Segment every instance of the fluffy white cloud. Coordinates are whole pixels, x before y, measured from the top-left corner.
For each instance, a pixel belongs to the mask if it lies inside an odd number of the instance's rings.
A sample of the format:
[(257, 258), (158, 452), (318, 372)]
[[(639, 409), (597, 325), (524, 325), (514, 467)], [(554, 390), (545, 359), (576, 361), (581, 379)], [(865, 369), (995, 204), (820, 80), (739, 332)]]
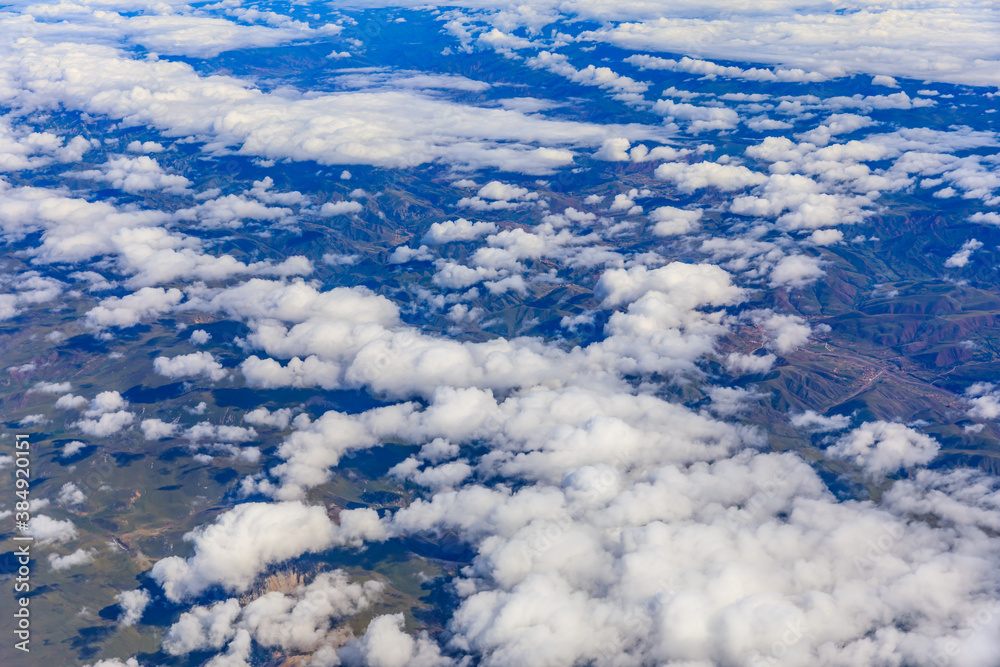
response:
[(122, 626), (132, 626), (139, 622), (146, 608), (152, 600), (150, 593), (144, 589), (135, 589), (135, 590), (119, 592), (116, 596), (116, 600), (121, 608), (121, 613), (117, 622)]
[[(820, 228), (859, 222), (867, 216), (866, 207), (871, 204), (870, 196), (825, 191), (844, 189), (837, 180), (848, 175), (858, 178), (850, 185), (875, 192), (878, 188), (892, 185), (883, 178), (871, 175), (869, 169), (846, 159), (844, 164), (815, 157), (815, 152), (801, 158), (802, 169), (807, 169), (812, 165), (819, 165), (825, 169), (818, 177), (832, 179), (834, 183), (821, 183), (807, 175), (778, 173), (769, 177), (764, 187), (754, 194), (736, 197), (729, 210), (740, 215), (775, 218), (780, 227), (791, 230)], [(769, 138), (760, 146), (747, 149), (747, 155), (762, 158), (775, 143)], [(788, 160), (775, 160), (774, 164), (783, 169), (792, 169)]]
[[(177, 211), (176, 216), (182, 220), (197, 222), (199, 227), (207, 229), (226, 228), (241, 228), (246, 220), (277, 222), (289, 217), (293, 212), (291, 208), (269, 206), (255, 198), (244, 195), (230, 194), (208, 200), (194, 206)], [(265, 199), (271, 199), (263, 189), (256, 190), (255, 194)]]
[(832, 229), (817, 229), (810, 234), (808, 238), (809, 242), (819, 246), (831, 245), (838, 243), (843, 240), (844, 234), (840, 230)]
[(88, 170), (77, 173), (80, 177), (109, 183), (113, 187), (131, 193), (152, 190), (161, 190), (178, 194), (186, 191), (192, 183), (183, 176), (166, 173), (155, 159), (145, 156), (135, 158), (125, 157), (113, 158), (96, 170)]
[(970, 216), (969, 220), (973, 222), (1000, 226), (1000, 213), (994, 212), (978, 212)]
[(661, 206), (650, 212), (649, 217), (654, 224), (652, 232), (658, 236), (669, 236), (680, 235), (695, 231), (698, 227), (698, 222), (702, 216), (702, 210), (687, 210), (669, 206)]
[(120, 432), (128, 426), (134, 421), (134, 415), (127, 411), (122, 410), (118, 411), (102, 414), (97, 419), (84, 419), (74, 423), (73, 425), (84, 433), (93, 437), (105, 437)]
[(132, 423), (135, 415), (124, 409), (129, 405), (117, 391), (105, 391), (100, 393), (88, 403), (84, 397), (67, 394), (61, 397), (56, 403), (56, 408), (73, 409), (81, 409), (85, 407), (82, 419), (71, 424), (87, 434), (96, 437), (104, 437), (119, 432)]
[(794, 125), (786, 121), (769, 118), (765, 116), (760, 116), (743, 121), (749, 129), (759, 132), (765, 132), (775, 130), (779, 130), (792, 129)]
[(193, 343), (201, 345), (206, 344), (210, 340), (211, 336), (209, 333), (201, 329), (197, 329), (190, 334), (190, 339)]
[[(633, 486), (619, 467), (577, 467), (568, 478), (512, 493), (477, 486), (441, 493), (398, 512), (393, 521), (397, 528), (458, 530), (479, 544), (473, 572), (459, 587), (464, 599), (452, 622), (463, 648), (489, 656), (498, 664), (517, 664), (539, 655), (568, 663), (593, 660), (603, 664), (632, 644), (647, 663), (715, 656), (721, 643), (734, 659), (774, 659), (773, 647), (788, 624), (772, 624), (776, 608), (801, 631), (781, 647), (795, 656), (812, 655), (823, 661), (821, 645), (835, 635), (855, 637), (842, 651), (867, 656), (866, 633), (880, 612), (890, 613), (883, 592), (875, 610), (866, 607), (864, 619), (833, 628), (818, 609), (796, 603), (793, 589), (818, 586), (833, 606), (854, 605), (853, 585), (872, 580), (884, 581), (892, 598), (914, 603), (909, 567), (895, 569), (901, 561), (916, 564), (910, 550), (915, 541), (930, 537), (934, 529), (903, 522), (871, 506), (836, 503), (810, 468), (792, 455), (742, 455), (696, 466), (685, 473), (669, 465), (650, 477), (648, 462)], [(539, 468), (563, 452), (545, 445), (552, 435), (526, 431), (538, 428), (522, 409), (515, 413), (526, 422), (518, 436), (539, 443), (534, 456), (506, 472), (539, 475)], [(791, 563), (802, 557), (834, 569), (828, 574), (803, 581), (772, 561)], [(719, 570), (753, 588), (730, 594), (713, 586)], [(732, 614), (767, 633), (764, 637), (751, 636), (719, 623)], [(633, 461), (621, 434), (600, 437), (619, 455)], [(554, 644), (545, 637), (573, 629), (572, 641)], [(711, 540), (714, 554), (709, 564), (698, 539)], [(627, 525), (626, 555), (621, 554), (620, 521)], [(936, 594), (928, 594), (915, 604), (932, 610)], [(915, 636), (903, 649), (904, 654), (921, 644)], [(761, 594), (771, 601), (762, 607), (753, 602)], [(783, 650), (775, 664), (791, 664)], [(947, 553), (939, 552), (939, 566), (948, 563)], [(963, 577), (960, 587), (972, 585), (973, 578)], [(576, 440), (577, 448), (597, 441)]]
[(935, 457), (939, 449), (939, 444), (932, 438), (902, 424), (879, 421), (865, 423), (844, 436), (826, 451), (830, 456), (850, 461), (872, 475), (891, 473), (901, 468), (908, 468), (928, 463)]
[(247, 383), (252, 387), (271, 388), (290, 386), (295, 387), (319, 386), (325, 388), (333, 388), (339, 386), (339, 379), (344, 369), (338, 364), (324, 361), (312, 354), (304, 359), (294, 356), (284, 365), (273, 359), (268, 358), (262, 359), (255, 355), (251, 355), (241, 364), (240, 369)]
[(62, 571), (74, 567), (88, 564), (94, 561), (95, 555), (93, 550), (78, 549), (72, 553), (64, 556), (50, 553), (47, 558), (52, 569), (56, 571)]
[(164, 151), (163, 145), (158, 142), (151, 141), (141, 142), (136, 140), (129, 143), (126, 148), (127, 151), (135, 153), (158, 153)]
[(235, 633), (232, 625), (241, 610), (238, 599), (231, 598), (208, 606), (196, 606), (190, 611), (183, 613), (177, 621), (170, 628), (163, 642), (163, 649), (170, 655), (183, 655), (196, 650), (221, 649)]
[(945, 262), (945, 267), (952, 268), (961, 268), (965, 266), (969, 263), (972, 254), (977, 250), (983, 247), (983, 243), (975, 239), (971, 239), (963, 243), (960, 250), (948, 258)]
[(621, 137), (614, 137), (605, 140), (599, 150), (594, 153), (594, 157), (601, 160), (612, 161), (629, 161), (630, 157), (629, 152), (630, 142), (627, 138)]
[(36, 515), (29, 520), (26, 533), (34, 538), (41, 546), (57, 542), (63, 543), (74, 539), (78, 536), (78, 532), (71, 520), (57, 520), (45, 515)]
[(349, 617), (368, 608), (378, 600), (386, 587), (383, 583), (373, 580), (357, 583), (350, 582), (344, 570), (318, 574), (309, 585), (299, 585), (288, 593), (275, 591), (267, 592), (241, 607), (237, 599), (223, 600), (208, 607), (198, 606), (184, 613), (169, 629), (163, 643), (164, 649), (172, 655), (183, 655), (193, 651), (219, 649), (243, 631), (260, 644), (289, 651), (316, 651), (325, 648), (330, 649), (343, 640), (331, 628), (331, 621)]
[[(118, 269), (131, 276), (126, 282), (128, 286), (141, 287), (193, 277), (212, 281), (247, 273), (278, 275), (307, 274), (313, 270), (310, 262), (302, 256), (293, 256), (276, 265), (268, 261), (245, 264), (228, 255), (215, 256), (201, 252), (203, 241), (158, 227), (169, 219), (165, 213), (125, 207), (121, 211), (107, 202), (93, 202), (65, 196), (62, 192), (39, 188), (12, 188), (0, 180), (0, 189), (5, 195), (0, 206), (0, 224), (8, 238), (17, 239), (36, 231), (42, 231), (41, 243), (29, 251), (35, 263), (79, 262), (102, 255), (114, 256)], [(93, 326), (131, 326), (143, 317), (141, 313), (128, 314), (125, 310), (160, 312), (181, 298), (180, 291), (174, 289), (144, 292), (107, 300), (87, 317)], [(199, 207), (178, 211), (177, 217), (201, 216), (202, 222), (214, 221), (213, 215), (229, 221), (252, 213), (228, 206), (199, 212)], [(48, 285), (26, 283), (19, 301), (38, 302), (54, 287), (50, 280)], [(112, 285), (95, 272), (77, 272), (74, 276), (89, 279), (96, 285), (106, 289)], [(271, 212), (276, 211), (253, 201), (255, 207)]]
[(214, 424), (207, 422), (200, 422), (190, 427), (184, 432), (184, 437), (192, 441), (213, 440), (229, 442), (246, 442), (257, 438), (258, 434), (254, 429), (239, 426)]
[(481, 211), (519, 208), (528, 202), (538, 200), (538, 194), (533, 192), (526, 188), (495, 180), (479, 188), (476, 197), (464, 197), (458, 201), (458, 207), (466, 207)]
[(743, 68), (736, 66), (723, 66), (713, 62), (696, 59), (686, 56), (676, 60), (642, 54), (627, 57), (623, 60), (641, 69), (667, 70), (699, 74), (708, 80), (720, 77), (745, 79), (745, 80), (769, 82), (775, 81), (788, 82), (815, 82), (827, 80), (827, 76), (818, 72), (808, 72), (801, 69), (784, 69)]
[(50, 277), (42, 276), (33, 271), (28, 271), (19, 275), (13, 280), (14, 294), (0, 294), (0, 320), (10, 319), (20, 314), (25, 306), (37, 305), (52, 301), (62, 294), (65, 285), (60, 281)]
[(10, 115), (0, 116), (0, 172), (10, 172), (40, 168), (56, 163), (70, 163), (80, 161), (85, 153), (94, 147), (93, 142), (79, 135), (69, 139), (49, 131), (37, 131), (25, 123), (13, 124)]
[(822, 268), (822, 260), (816, 257), (800, 254), (795, 255), (789, 255), (779, 260), (772, 270), (770, 276), (770, 286), (775, 287), (786, 286), (796, 288), (801, 288), (813, 282), (826, 273)]
[(725, 360), (725, 365), (730, 371), (740, 373), (763, 373), (769, 371), (776, 360), (776, 356), (772, 354), (760, 355), (750, 355), (738, 353), (730, 353)]
[(187, 377), (201, 375), (214, 381), (218, 381), (228, 376), (228, 373), (210, 352), (201, 351), (193, 353), (171, 357), (158, 357), (154, 359), (153, 364), (154, 370), (159, 374), (171, 378)]
[(62, 394), (70, 391), (71, 387), (71, 383), (67, 382), (53, 383), (55, 382), (37, 382), (28, 392), (34, 392), (56, 394)]
[(141, 421), (140, 427), (146, 440), (156, 440), (172, 436), (178, 430), (178, 425), (174, 423), (169, 423), (154, 418)]
[(88, 409), (84, 412), (84, 416), (89, 417), (93, 417), (98, 416), (119, 410), (127, 407), (128, 403), (118, 391), (103, 391), (90, 401)]
[(697, 190), (710, 187), (728, 192), (740, 190), (763, 183), (767, 180), (766, 176), (739, 165), (731, 165), (712, 162), (698, 162), (693, 164), (675, 163), (668, 163), (658, 166), (654, 173), (657, 178), (672, 181), (681, 192), (691, 193)]
[(252, 640), (249, 633), (245, 630), (238, 630), (224, 653), (218, 654), (206, 663), (206, 667), (247, 667), (251, 652), (252, 646)]
[(603, 307), (613, 307), (636, 301), (643, 295), (652, 290), (668, 294), (678, 303), (691, 307), (703, 303), (718, 305), (735, 303), (742, 299), (743, 290), (732, 284), (729, 274), (717, 267), (705, 264), (695, 265), (674, 262), (664, 267), (650, 270), (643, 266), (626, 269), (607, 270), (601, 277), (595, 289), (596, 294), (603, 299)]
[[(884, 501), (840, 501), (801, 457), (768, 451), (765, 433), (734, 419), (759, 396), (752, 390), (705, 386), (706, 372), (765, 373), (784, 354), (807, 342), (812, 328), (796, 314), (730, 314), (753, 286), (800, 287), (823, 275), (814, 246), (842, 241), (837, 225), (863, 222), (881, 192), (919, 187), (987, 201), (996, 188), (985, 155), (955, 157), (955, 146), (984, 141), (953, 130), (948, 137), (901, 131), (844, 141), (869, 125), (864, 109), (909, 110), (927, 103), (906, 93), (825, 99), (744, 93), (707, 98), (671, 89), (654, 109), (697, 130), (731, 128), (749, 111), (755, 130), (801, 130), (794, 138), (770, 137), (738, 157), (713, 146), (650, 149), (636, 141), (662, 142), (675, 127), (606, 126), (547, 120), (545, 100), (506, 101), (498, 109), (458, 104), (486, 89), (480, 81), (412, 72), (348, 72), (338, 82), (364, 89), (305, 95), (286, 87), (263, 92), (236, 78), (201, 76), (181, 61), (135, 60), (120, 51), (63, 43), (44, 32), (0, 54), (0, 96), (5, 104), (76, 109), (155, 128), (216, 153), (234, 149), (272, 161), (291, 159), (407, 168), (437, 162), (456, 167), (444, 179), (457, 179), (466, 165), (542, 174), (569, 164), (578, 149), (623, 163), (599, 168), (622, 179), (587, 198), (545, 182), (453, 181), (457, 203), (504, 222), (447, 221), (433, 224), (418, 248), (399, 248), (391, 257), (433, 261), (425, 303), (453, 324), (484, 320), (480, 294), (539, 293), (571, 270), (593, 271), (594, 298), (562, 319), (568, 327), (587, 319), (604, 326), (597, 340), (577, 346), (531, 338), (443, 337), (404, 323), (396, 303), (363, 288), (320, 289), (321, 281), (245, 279), (253, 274), (287, 276), (312, 270), (304, 257), (276, 265), (209, 256), (204, 241), (166, 226), (179, 221), (229, 234), (260, 233), (362, 204), (276, 190), (266, 177), (245, 194), (209, 194), (173, 215), (76, 199), (51, 191), (4, 187), (0, 218), (7, 239), (41, 235), (28, 257), (37, 263), (102, 261), (100, 277), (117, 267), (136, 294), (104, 301), (87, 316), (94, 329), (131, 325), (180, 310), (239, 323), (248, 386), (371, 390), (387, 405), (361, 412), (292, 417), (294, 407), (248, 410), (246, 423), (286, 430), (269, 466), (243, 479), (238, 491), (277, 502), (241, 504), (187, 535), (192, 556), (164, 558), (152, 570), (170, 600), (183, 602), (217, 587), (243, 593), (268, 568), (307, 553), (394, 537), (460, 535), (475, 557), (452, 581), (458, 602), (447, 628), (450, 653), (495, 667), (529, 664), (920, 664), (958, 641), (969, 654), (997, 655), (996, 632), (968, 642), (963, 620), (996, 608), (996, 501), (983, 478), (922, 471), (885, 483)], [(344, 644), (333, 623), (369, 606), (380, 585), (321, 575), (308, 585), (187, 609), (167, 633), (164, 649), (173, 655), (208, 650), (212, 667), (247, 664), (253, 643), (315, 653), (318, 664), (433, 665), (448, 663), (429, 637), (406, 634), (401, 616), (377, 616), (362, 637)], [(778, 36), (778, 51), (805, 43), (800, 24), (781, 26), (788, 2), (764, 4), (747, 14), (716, 2), (648, 3), (538, 0), (471, 16), (451, 8), (443, 23), (465, 48), (528, 48), (512, 31), (525, 24), (532, 39), (562, 41), (566, 36), (541, 29), (562, 10), (602, 25), (586, 38), (612, 40), (681, 20), (697, 36), (706, 25), (721, 28), (716, 40), (681, 52), (734, 49), (736, 23)], [(416, 486), (408, 505), (394, 512), (344, 511), (335, 523), (324, 509), (297, 502), (331, 478), (343, 455), (389, 442), (413, 448), (391, 474)], [(875, 475), (927, 462), (937, 444), (906, 427), (878, 421), (841, 436), (827, 451)], [(638, 198), (680, 194), (683, 208), (661, 206), (648, 215), (653, 236), (695, 233), (708, 206), (713, 220), (742, 215), (714, 238), (670, 240), (715, 264), (682, 264), (632, 249), (629, 235), (642, 228)], [(629, 59), (641, 67), (763, 82), (819, 81), (860, 66), (809, 60), (800, 71), (644, 57)], [(646, 85), (598, 65), (580, 69), (547, 50), (530, 63), (640, 106)], [(193, 448), (258, 439), (252, 428), (203, 422), (183, 431)], [(98, 407), (68, 393), (59, 406), (87, 409), (94, 434), (134, 417), (109, 398)], [(153, 361), (167, 376), (223, 372), (215, 357), (205, 352)], [(850, 419), (807, 411), (789, 418), (797, 429), (846, 430)], [(881, 14), (907, 18), (900, 10), (864, 8), (828, 16), (834, 31)], [(647, 190), (631, 189), (652, 162), (711, 152), (718, 160), (662, 163)], [(670, 381), (712, 399), (701, 412), (671, 402)], [(990, 388), (968, 394), (977, 419), (1000, 413)], [(140, 424), (147, 439), (176, 435), (181, 427), (155, 418)], [(896, 31), (872, 68), (882, 74), (905, 37)], [(794, 62), (805, 53), (776, 52), (765, 43), (754, 48), (765, 62)], [(809, 0), (794, 6), (808, 27), (827, 9)], [(284, 18), (233, 7), (244, 20), (285, 26)], [(602, 202), (608, 217), (572, 209)], [(481, 248), (440, 247), (485, 237)], [(739, 329), (750, 320), (762, 328), (744, 340)], [(0, 307), (14, 314), (25, 305), (14, 298)], [(614, 25), (622, 19), (646, 21), (645, 27)], [(181, 291), (150, 288), (192, 281)]]
[[(348, 73), (337, 76), (335, 80), (341, 87), (350, 88), (369, 89), (379, 87), (411, 89), (447, 89), (471, 92), (482, 92), (491, 88), (490, 84), (461, 76), (445, 74), (430, 74), (412, 70), (378, 71), (373, 71)], [(351, 174), (346, 170), (341, 173), (342, 180), (350, 180)]]
[(370, 622), (366, 631), (359, 639), (351, 642), (341, 650), (340, 654), (346, 665), (373, 667), (442, 667), (453, 664), (451, 660), (441, 655), (439, 647), (424, 634), (415, 639), (403, 631), (404, 623), (403, 613), (377, 616)]
[(853, 132), (857, 130), (874, 124), (870, 117), (854, 114), (844, 113), (842, 114), (833, 114), (815, 128), (798, 136), (803, 140), (819, 146), (825, 146), (837, 135)]
[(73, 482), (66, 482), (60, 489), (57, 499), (58, 503), (65, 506), (70, 506), (82, 504), (87, 498), (80, 488), (76, 486)]
[(337, 544), (349, 544), (360, 538), (378, 538), (371, 525), (357, 518), (372, 510), (346, 510), (341, 513), (339, 525), (333, 523), (324, 508), (293, 501), (276, 503), (247, 503), (239, 505), (217, 517), (215, 522), (186, 534), (184, 538), (194, 544), (194, 554), (186, 560), (176, 556), (165, 558), (155, 564), (150, 574), (163, 588), (168, 598), (175, 601), (196, 596), (212, 586), (218, 585), (229, 591), (242, 592), (249, 588), (258, 574), (266, 567), (307, 553), (317, 552)]
[(433, 223), (423, 239), (424, 243), (440, 244), (473, 240), (496, 232), (498, 228), (496, 224), (491, 222), (472, 222), (463, 218), (459, 219)]
[(667, 99), (661, 99), (653, 105), (652, 110), (670, 119), (680, 119), (690, 121), (688, 128), (690, 132), (697, 133), (706, 130), (730, 130), (735, 128), (739, 121), (739, 116), (737, 112), (724, 106), (713, 107), (693, 105), (688, 103), (677, 103)]
[(245, 606), (242, 611), (240, 625), (249, 631), (257, 642), (266, 646), (278, 646), (286, 650), (313, 650), (323, 643), (330, 628), (331, 619), (348, 617), (366, 609), (378, 600), (385, 588), (382, 582), (371, 580), (361, 583), (351, 583), (343, 570), (319, 574), (309, 585), (299, 587), (289, 595), (275, 592), (266, 594)]
[[(626, 4), (619, 10), (610, 12), (632, 22), (610, 25), (583, 34), (583, 39), (608, 42), (630, 49), (694, 54), (733, 61), (776, 63), (816, 71), (827, 76), (840, 76), (851, 71), (988, 86), (1000, 84), (1000, 54), (989, 30), (988, 3), (976, 0), (958, 8), (944, 2), (931, 2), (919, 7), (899, 6), (874, 8), (864, 3), (849, 3), (854, 11), (833, 13), (826, 3), (772, 3), (762, 10), (736, 9), (714, 2), (679, 7), (671, 5), (670, 10), (659, 14), (660, 3)], [(571, 10), (587, 6), (586, 14), (594, 13), (593, 4), (583, 1), (571, 4)], [(950, 38), (950, 29), (965, 37), (959, 44)]]
[(639, 102), (650, 85), (618, 74), (608, 67), (589, 65), (581, 69), (577, 69), (569, 63), (567, 55), (542, 50), (538, 55), (527, 59), (525, 63), (532, 67), (546, 69), (577, 83), (588, 86), (596, 86), (607, 89), (613, 92), (615, 98), (630, 102)]
[(134, 658), (130, 658), (123, 660), (116, 658), (109, 659), (102, 659), (88, 667), (142, 667), (138, 661)]
[(625, 212), (629, 215), (640, 214), (643, 210), (642, 206), (636, 205), (635, 200), (640, 197), (650, 195), (650, 190), (643, 190), (641, 193), (638, 189), (632, 188), (628, 192), (616, 194), (608, 210), (613, 213), (620, 212)]
[[(119, 13), (113, 10), (132, 9), (113, 2), (86, 2), (82, 3), (29, 6), (30, 14), (21, 15), (18, 27), (24, 32), (40, 38), (70, 38), (94, 43), (140, 45), (153, 52), (198, 57), (213, 57), (224, 51), (236, 48), (276, 46), (287, 42), (333, 36), (340, 32), (343, 26), (327, 24), (314, 29), (305, 23), (271, 12), (264, 12), (254, 9), (239, 9), (233, 12), (241, 22), (193, 11), (178, 3), (146, 3), (147, 13), (133, 15)], [(253, 25), (258, 20), (264, 25)]]
[(807, 343), (812, 330), (803, 318), (791, 315), (771, 314), (767, 316), (761, 316), (759, 320), (767, 336), (769, 347), (780, 353), (787, 353)]
[(272, 411), (267, 410), (267, 408), (261, 407), (250, 411), (244, 416), (244, 421), (254, 425), (267, 426), (271, 426), (283, 430), (287, 428), (291, 420), (292, 410), (289, 408), (282, 408)]
[(42, 231), (41, 242), (30, 252), (41, 262), (75, 262), (115, 251), (114, 235), (121, 230), (147, 227), (165, 222), (168, 218), (167, 214), (160, 212), (128, 210), (120, 211), (107, 202), (94, 202), (68, 197), (63, 192), (31, 187), (14, 188), (4, 181), (0, 181), (0, 191), (4, 194), (0, 209), (0, 222), (5, 237), (16, 240), (29, 233)]
[(982, 382), (977, 382), (966, 389), (965, 394), (972, 406), (966, 413), (974, 419), (986, 420), (995, 419), (1000, 416), (1000, 391), (992, 383)]
[(32, 414), (24, 417), (17, 421), (17, 424), (23, 428), (34, 426), (47, 423), (49, 421), (43, 414)]
[(761, 399), (764, 395), (747, 389), (727, 387), (713, 387), (708, 391), (711, 402), (710, 409), (717, 414), (725, 416), (730, 416), (738, 414), (744, 411), (752, 400)]
[(340, 215), (347, 215), (361, 212), (364, 208), (362, 204), (354, 201), (340, 201), (336, 202), (327, 202), (323, 204), (320, 210), (321, 215), (330, 217)]
[[(738, 302), (743, 293), (719, 267), (676, 264), (652, 270), (644, 267), (604, 272), (598, 292), (606, 308), (628, 308), (612, 314), (611, 336), (578, 357), (551, 357), (529, 341), (509, 341), (489, 349), (503, 353), (507, 344), (535, 350), (514, 372), (494, 365), (493, 383), (531, 388), (501, 401), (482, 389), (437, 390), (425, 410), (406, 403), (352, 415), (328, 413), (313, 423), (302, 422), (277, 450), (282, 463), (249, 483), (250, 490), (291, 498), (326, 480), (344, 452), (393, 440), (421, 444), (437, 441), (445, 459), (462, 451), (440, 446), (440, 441), (489, 443), (490, 454), (478, 464), (495, 475), (519, 481), (518, 490), (483, 486), (461, 472), (462, 462), (398, 471), (431, 489), (429, 495), (381, 522), (373, 512), (359, 517), (355, 536), (458, 531), (478, 553), (469, 576), (457, 583), (463, 599), (450, 627), (461, 650), (490, 657), (497, 664), (523, 664), (541, 654), (565, 662), (600, 661), (629, 644), (648, 662), (717, 658), (720, 645), (732, 659), (768, 659), (786, 625), (774, 622), (774, 607), (805, 629), (789, 656), (822, 659), (824, 643), (837, 640), (850, 655), (868, 656), (870, 632), (919, 607), (933, 618), (916, 634), (907, 634), (899, 654), (910, 655), (926, 633), (942, 642), (959, 630), (934, 614), (937, 594), (954, 594), (977, 610), (989, 601), (975, 594), (977, 574), (954, 579), (954, 587), (913, 598), (914, 544), (924, 539), (941, 545), (934, 562), (945, 565), (952, 535), (867, 504), (843, 504), (834, 499), (816, 473), (798, 457), (743, 450), (754, 432), (716, 422), (650, 396), (633, 396), (610, 375), (587, 376), (595, 364), (619, 364), (626, 354), (646, 354), (640, 333), (666, 331), (675, 326), (718, 331), (691, 311)], [(252, 336), (271, 353), (320, 354), (337, 373), (375, 340), (380, 344), (360, 380), (402, 393), (453, 380), (481, 383), (489, 378), (469, 372), (479, 366), (473, 344), (453, 346), (401, 329), (395, 313), (378, 297), (358, 291), (339, 292), (339, 303), (305, 286), (260, 282), (253, 286), (199, 295), (199, 309), (210, 304), (261, 325), (279, 313), (284, 325), (258, 327)], [(794, 317), (777, 316), (771, 329), (789, 346), (808, 332)], [(554, 646), (531, 629), (557, 633), (569, 613), (574, 640)], [(803, 580), (792, 575), (794, 562), (821, 560), (824, 575)], [(733, 355), (733, 366), (762, 371), (775, 358)], [(884, 436), (858, 455), (871, 468), (894, 458), (878, 452)], [(740, 594), (724, 594), (712, 586), (721, 568), (740, 585)], [(761, 629), (763, 636), (745, 635), (722, 620), (734, 616)], [(436, 355), (419, 383), (408, 378), (409, 367), (429, 355)], [(798, 603), (804, 596), (820, 594), (831, 601), (829, 613)], [(881, 554), (868, 555), (870, 535), (891, 535)], [(701, 540), (712, 540), (720, 559), (707, 563)], [(919, 441), (902, 455), (903, 463), (919, 459)], [(552, 373), (561, 378), (545, 389), (535, 379)], [(858, 608), (859, 595), (866, 613), (857, 619), (843, 611)], [(753, 602), (760, 594), (774, 601), (764, 609)], [(888, 590), (891, 601), (862, 591)]]
[(97, 328), (117, 327), (126, 328), (134, 326), (144, 319), (154, 317), (173, 310), (183, 298), (182, 292), (175, 288), (168, 289), (148, 287), (144, 287), (134, 293), (123, 297), (110, 297), (101, 301), (100, 305), (87, 312), (86, 317), (89, 324)]
[[(411, 167), (439, 160), (541, 175), (573, 162), (573, 146), (598, 146), (604, 141), (604, 127), (595, 124), (549, 120), (506, 109), (493, 109), (457, 104), (406, 89), (350, 91), (316, 96), (290, 96), (285, 92), (263, 92), (236, 78), (220, 76), (200, 77), (191, 66), (178, 62), (132, 59), (110, 47), (68, 42), (31, 41), (11, 42), (0, 66), (19, 85), (7, 87), (0, 100), (69, 107), (151, 125), (174, 134), (212, 137), (218, 146), (238, 146), (241, 153), (276, 159), (314, 160), (323, 164), (370, 164), (392, 167)], [(664, 132), (649, 126), (620, 126), (617, 134), (634, 139), (664, 139)], [(86, 70), (93, 75), (82, 79), (72, 74)], [(132, 95), (137, 85), (150, 94)], [(29, 91), (45, 89), (47, 94), (39, 97)], [(406, 122), (400, 122), (400, 110), (405, 110)]]
[(795, 427), (809, 430), (815, 432), (834, 431), (846, 429), (850, 425), (851, 419), (848, 415), (834, 415), (824, 416), (812, 410), (805, 410), (804, 412), (797, 414), (791, 416), (789, 421)]
[(67, 458), (72, 456), (87, 446), (86, 444), (80, 441), (72, 441), (65, 444), (60, 451), (60, 458)]

